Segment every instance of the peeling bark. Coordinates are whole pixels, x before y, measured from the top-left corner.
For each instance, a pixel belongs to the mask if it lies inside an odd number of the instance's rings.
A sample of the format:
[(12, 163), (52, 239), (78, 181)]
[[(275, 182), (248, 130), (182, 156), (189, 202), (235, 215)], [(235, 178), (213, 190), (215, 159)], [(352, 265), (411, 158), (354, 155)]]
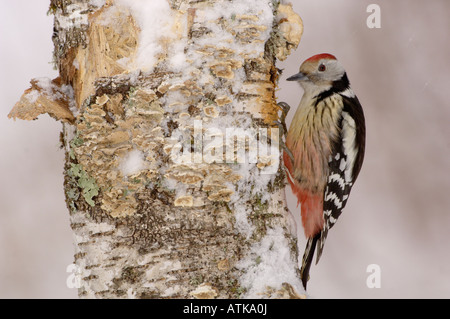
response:
[[(284, 176), (280, 167), (277, 131), (269, 129), (278, 118), (275, 91), (279, 71), (275, 67), (276, 58), (282, 60), (298, 45), (302, 32), (301, 20), (289, 6), (274, 1), (256, 0), (262, 9), (256, 10), (249, 3), (242, 12), (232, 12), (228, 1), (170, 0), (169, 17), (171, 34), (158, 36), (155, 41), (162, 49), (155, 54), (152, 66), (143, 67), (139, 54), (145, 40), (143, 33), (148, 31), (125, 1), (107, 1), (97, 8), (94, 4), (101, 1), (52, 0), (50, 10), (55, 16), (54, 55), (61, 77), (51, 85), (71, 88), (70, 94), (61, 95), (61, 99), (50, 98), (34, 86), (37, 100), (27, 98), (28, 89), (9, 117), (32, 119), (45, 112), (63, 122), (63, 137), (66, 154), (64, 187), (76, 243), (75, 264), (80, 268), (82, 283), (78, 296), (89, 298), (232, 298), (243, 297), (296, 298), (302, 293), (297, 267), (296, 234), (284, 198)], [(43, 108), (38, 105), (52, 99), (55, 105)], [(264, 21), (264, 10), (270, 13), (270, 22)], [(275, 271), (269, 254), (278, 260)], [(260, 152), (261, 146), (271, 150), (268, 154)], [(257, 149), (254, 163), (248, 160)], [(247, 154), (243, 158), (235, 143)]]

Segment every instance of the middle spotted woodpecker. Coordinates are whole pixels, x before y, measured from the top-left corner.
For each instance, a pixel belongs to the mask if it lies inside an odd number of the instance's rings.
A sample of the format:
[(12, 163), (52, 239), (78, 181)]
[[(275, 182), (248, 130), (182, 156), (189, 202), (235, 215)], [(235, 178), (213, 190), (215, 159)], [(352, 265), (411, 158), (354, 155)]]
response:
[[(297, 81), (304, 88), (304, 93), (286, 136), (285, 149), (283, 153), (283, 159), (288, 181), (301, 206), (301, 219), (307, 241), (300, 272), (303, 285), (306, 289), (311, 264), (317, 246), (316, 264), (319, 261), (329, 229), (333, 227), (346, 204), (352, 187), (360, 171), (364, 157), (365, 145), (365, 119), (360, 103), (352, 90), (345, 70), (332, 54), (319, 54), (308, 59), (301, 65), (299, 73), (289, 77), (287, 81)], [(279, 103), (287, 107), (286, 103)]]

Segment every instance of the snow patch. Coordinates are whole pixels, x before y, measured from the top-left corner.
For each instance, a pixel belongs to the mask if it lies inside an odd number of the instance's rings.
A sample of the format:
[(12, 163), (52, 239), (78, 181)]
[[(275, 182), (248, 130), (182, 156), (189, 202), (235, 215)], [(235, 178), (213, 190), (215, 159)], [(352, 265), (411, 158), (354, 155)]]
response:
[(33, 104), (36, 102), (40, 95), (39, 91), (34, 89), (25, 95), (25, 96), (28, 101), (29, 102)]
[(139, 37), (139, 43), (135, 59), (131, 61), (122, 61), (127, 63), (127, 67), (131, 70), (139, 69), (151, 72), (158, 61), (158, 55), (163, 53), (164, 49), (164, 37), (169, 38), (173, 36), (172, 25), (174, 18), (174, 14), (167, 0), (115, 0), (118, 5), (128, 8), (136, 21), (141, 30)]
[(90, 0), (90, 4), (93, 6), (97, 7), (98, 8), (102, 7), (104, 4), (105, 6), (106, 0)]
[(264, 293), (268, 286), (277, 290), (282, 289), (282, 284), (286, 282), (292, 285), (295, 290), (299, 293), (304, 293), (300, 279), (295, 270), (297, 266), (291, 254), (289, 242), (285, 237), (284, 231), (282, 227), (278, 226), (272, 229), (268, 229), (266, 236), (259, 242), (254, 245), (247, 256), (237, 263), (236, 267), (244, 272), (240, 279), (240, 285), (248, 290), (243, 298), (260, 298), (264, 297)]
[[(166, 67), (173, 72), (182, 73), (182, 78), (190, 78), (192, 70), (200, 68), (196, 61), (204, 62), (205, 57), (199, 55), (194, 49), (188, 46), (187, 29), (187, 8), (185, 3), (179, 10), (172, 10), (167, 0), (116, 0), (117, 5), (130, 11), (140, 29), (138, 48), (134, 58), (121, 60), (121, 63), (130, 71), (139, 69), (145, 72), (152, 72), (162, 55), (166, 55), (165, 60)], [(256, 57), (261, 57), (264, 52), (265, 42), (269, 39), (273, 21), (273, 5), (271, 1), (262, 2), (258, 0), (235, 0), (231, 2), (224, 1), (213, 6), (196, 9), (195, 22), (211, 30), (214, 35), (213, 43), (219, 43), (221, 47), (231, 49), (236, 53), (249, 58)], [(236, 44), (235, 34), (224, 28), (218, 22), (224, 18), (232, 23), (238, 15), (252, 15), (257, 17), (260, 35), (258, 41)], [(207, 36), (196, 40), (196, 48), (211, 44), (211, 38)], [(231, 25), (230, 28), (238, 27), (238, 21), (235, 26)]]
[(145, 169), (145, 164), (144, 155), (141, 151), (137, 150), (131, 150), (122, 162), (120, 166), (120, 169), (123, 175), (126, 176), (132, 175), (137, 173), (144, 169)]

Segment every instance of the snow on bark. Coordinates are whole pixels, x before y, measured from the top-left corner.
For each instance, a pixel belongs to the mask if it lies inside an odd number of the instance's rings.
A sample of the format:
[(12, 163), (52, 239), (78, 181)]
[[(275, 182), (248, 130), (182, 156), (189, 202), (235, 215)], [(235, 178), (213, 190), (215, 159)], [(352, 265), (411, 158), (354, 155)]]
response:
[[(122, 298), (170, 297), (219, 298), (242, 297), (299, 297), (302, 291), (297, 268), (295, 224), (287, 211), (284, 196), (284, 176), (280, 168), (279, 131), (271, 124), (279, 117), (274, 94), (279, 71), (275, 68), (275, 57), (281, 60), (300, 42), (302, 22), (289, 5), (269, 0), (150, 0), (83, 1), (52, 0), (51, 10), (55, 15), (55, 61), (60, 71), (62, 86), (73, 88), (64, 103), (73, 117), (64, 124), (64, 140), (66, 149), (65, 190), (76, 246), (75, 262), (82, 273), (81, 297)], [(36, 93), (28, 92), (25, 98), (32, 104), (49, 93), (43, 89)]]

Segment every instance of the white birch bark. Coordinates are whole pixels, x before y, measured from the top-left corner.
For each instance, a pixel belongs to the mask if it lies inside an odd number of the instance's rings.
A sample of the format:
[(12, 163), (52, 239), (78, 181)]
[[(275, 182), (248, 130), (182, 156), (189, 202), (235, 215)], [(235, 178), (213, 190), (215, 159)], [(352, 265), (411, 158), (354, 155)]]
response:
[(286, 206), (284, 195), (284, 176), (281, 168), (277, 129), (271, 129), (278, 118), (275, 91), (279, 71), (275, 66), (276, 59), (284, 59), (292, 48), (298, 45), (302, 32), (301, 20), (289, 5), (270, 0), (192, 0), (112, 1), (52, 0), (50, 10), (55, 16), (55, 60), (61, 76), (53, 81), (34, 80), (10, 114), (12, 118), (33, 119), (45, 112), (64, 123), (63, 142), (66, 149), (65, 190), (76, 247), (75, 260), (81, 281), (78, 296), (88, 298), (229, 298), (245, 297), (294, 298), (303, 294), (298, 274), (295, 226)]

